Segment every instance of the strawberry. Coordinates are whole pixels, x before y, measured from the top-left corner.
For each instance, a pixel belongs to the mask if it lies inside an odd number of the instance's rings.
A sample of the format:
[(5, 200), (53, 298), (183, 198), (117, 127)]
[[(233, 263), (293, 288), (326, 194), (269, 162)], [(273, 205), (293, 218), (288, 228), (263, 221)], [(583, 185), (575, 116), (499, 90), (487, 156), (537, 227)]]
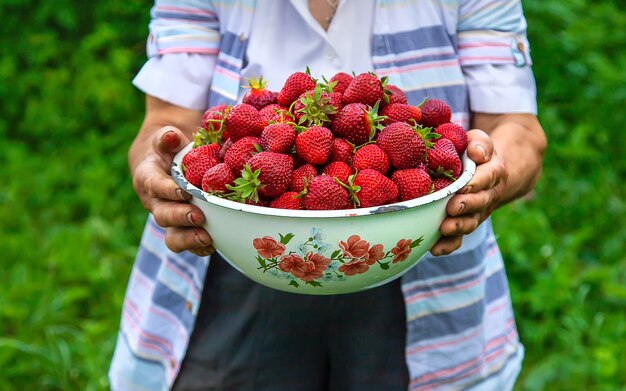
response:
[(343, 100), (344, 104), (357, 103), (362, 103), (371, 107), (372, 107), (378, 102), (384, 102), (387, 100), (384, 91), (387, 82), (387, 78), (385, 76), (382, 80), (372, 73), (363, 73), (354, 77), (343, 94)]
[(310, 180), (318, 175), (317, 170), (313, 165), (307, 163), (294, 170), (292, 173), (291, 178), (290, 190), (296, 192), (301, 192), (305, 189), (306, 185)]
[(293, 126), (287, 123), (275, 123), (266, 126), (261, 134), (260, 140), (260, 144), (263, 150), (272, 152), (283, 153), (289, 153), (292, 149), (294, 145), (297, 133)]
[(229, 166), (225, 163), (219, 163), (207, 170), (203, 177), (201, 182), (203, 191), (210, 193), (223, 193), (227, 191), (227, 185), (232, 185), (236, 177), (235, 176)]
[(385, 151), (375, 144), (366, 144), (358, 149), (354, 155), (352, 165), (356, 170), (373, 169), (385, 175), (389, 171), (390, 165), (389, 159)]
[(280, 104), (271, 104), (262, 108), (259, 112), (262, 118), (264, 126), (277, 122), (281, 123), (294, 121), (294, 117), (289, 111), (289, 109), (279, 105)]
[(203, 154), (199, 155), (188, 164), (183, 166), (185, 178), (193, 185), (201, 189), (202, 181), (203, 177), (207, 170), (216, 165), (220, 163), (220, 160), (209, 154)]
[(295, 146), (296, 152), (298, 156), (308, 163), (316, 165), (325, 163), (328, 159), (330, 155), (333, 142), (333, 133), (328, 129), (321, 126), (313, 126), (308, 128), (296, 137)]
[(406, 104), (396, 103), (392, 103), (384, 107), (381, 111), (381, 115), (387, 117), (382, 121), (383, 125), (388, 125), (395, 122), (401, 122), (412, 123), (413, 120), (416, 124), (420, 121), (421, 117), (421, 111), (419, 107)]
[(241, 177), (235, 179), (234, 186), (227, 186), (228, 189), (234, 191), (227, 197), (241, 202), (250, 201), (256, 204), (263, 197), (276, 197), (288, 190), (290, 183), (291, 174), (293, 169), (293, 160), (289, 155), (272, 152), (263, 151), (250, 158), (243, 168)]
[[(323, 126), (331, 122), (334, 114), (338, 112), (338, 108), (331, 104), (331, 95), (323, 90), (321, 85), (317, 85), (314, 90), (305, 91), (294, 103), (293, 108), (293, 113), (298, 124), (308, 126), (314, 125)], [(339, 109), (341, 103), (339, 101)]]
[(298, 210), (304, 209), (302, 198), (300, 197), (298, 192), (289, 191), (280, 195), (274, 199), (270, 202), (269, 206), (273, 208), (285, 209)]
[(333, 91), (343, 94), (348, 87), (350, 83), (353, 79), (353, 76), (347, 73), (343, 72), (338, 72), (329, 80), (329, 84), (335, 83), (333, 87)]
[(424, 170), (416, 168), (409, 169), (397, 170), (392, 174), (391, 179), (398, 187), (399, 193), (399, 201), (404, 201), (414, 199), (420, 197), (429, 193), (432, 185), (432, 180), (428, 173)]
[(353, 155), (354, 145), (342, 138), (335, 138), (334, 140), (329, 159), (330, 162), (337, 161), (342, 161), (350, 165), (352, 160)]
[(333, 124), (333, 131), (336, 137), (343, 138), (356, 145), (360, 145), (372, 140), (376, 137), (377, 130), (383, 128), (379, 123), (383, 119), (377, 115), (378, 106), (377, 102), (372, 109), (361, 103), (350, 103), (343, 107), (335, 117)]
[(304, 92), (315, 88), (316, 82), (311, 77), (307, 67), (307, 72), (296, 72), (290, 75), (285, 82), (277, 97), (277, 100), (279, 104), (285, 107), (290, 107), (293, 102)]
[(386, 93), (388, 97), (389, 101), (389, 104), (398, 103), (404, 104), (408, 104), (408, 101), (404, 92), (398, 87), (394, 85), (387, 85), (386, 89)]
[(339, 161), (335, 161), (328, 164), (322, 170), (322, 174), (328, 175), (336, 179), (345, 184), (348, 183), (348, 178), (354, 174), (354, 169), (350, 167), (347, 163)]
[(440, 134), (442, 138), (445, 138), (451, 141), (460, 157), (462, 155), (467, 147), (468, 141), (467, 135), (464, 128), (460, 125), (453, 123), (446, 123), (438, 126), (434, 131), (435, 133)]
[(352, 179), (350, 186), (352, 190), (352, 198), (358, 207), (372, 207), (396, 202), (398, 195), (398, 187), (393, 181), (374, 169), (366, 169), (358, 172)]
[(442, 189), (448, 186), (454, 182), (450, 179), (445, 177), (438, 177), (433, 180), (433, 191), (437, 191)]
[(259, 152), (261, 139), (257, 137), (244, 137), (233, 144), (226, 152), (223, 160), (231, 169), (234, 173), (238, 173), (243, 169), (245, 164), (255, 153)]
[(312, 210), (331, 210), (348, 209), (352, 208), (349, 191), (338, 183), (331, 176), (325, 175), (320, 175), (312, 179), (304, 192), (303, 198), (303, 202), (305, 209)]
[(242, 103), (250, 104), (258, 110), (260, 110), (267, 105), (272, 104), (276, 102), (276, 98), (273, 92), (266, 89), (267, 81), (264, 81), (262, 75), (258, 79), (254, 77), (248, 79), (249, 89), (242, 98)]
[(216, 159), (219, 159), (219, 153), (221, 146), (217, 143), (202, 145), (193, 148), (186, 153), (182, 160), (183, 167), (188, 167), (196, 160), (204, 155), (210, 156)]
[(442, 138), (435, 142), (433, 149), (428, 149), (427, 158), (428, 168), (437, 176), (445, 176), (449, 178), (457, 178), (460, 176), (462, 169), (462, 164), (454, 146), (450, 140)]
[(258, 137), (260, 136), (263, 130), (264, 124), (263, 120), (256, 108), (246, 103), (241, 103), (232, 107), (224, 119), (225, 132), (226, 131), (230, 132), (230, 137), (235, 141), (247, 136)]
[(223, 160), (227, 150), (234, 144), (234, 142), (231, 138), (227, 138), (223, 143), (219, 152), (219, 158), (222, 162)]
[(226, 112), (229, 110), (229, 106), (224, 104), (220, 104), (207, 109), (202, 116), (201, 124), (202, 130), (198, 131), (195, 138), (195, 144), (196, 146), (208, 143), (217, 142), (229, 138), (228, 134), (224, 134), (223, 120)]
[(435, 128), (440, 125), (451, 121), (451, 109), (449, 105), (443, 101), (438, 99), (428, 99), (420, 105), (420, 107), (422, 114), (422, 118), (420, 123), (426, 127), (430, 127)]
[(387, 153), (393, 167), (397, 169), (415, 168), (423, 161), (426, 154), (426, 145), (423, 138), (418, 134), (416, 129), (405, 123), (401, 122), (397, 122), (385, 127), (380, 133), (376, 143), (381, 148)]

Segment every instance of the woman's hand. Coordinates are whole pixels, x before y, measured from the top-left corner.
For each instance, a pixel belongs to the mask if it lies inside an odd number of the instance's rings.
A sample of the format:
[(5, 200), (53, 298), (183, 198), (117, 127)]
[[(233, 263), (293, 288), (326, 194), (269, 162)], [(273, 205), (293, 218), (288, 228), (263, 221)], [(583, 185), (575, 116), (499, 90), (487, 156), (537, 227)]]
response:
[(543, 156), (546, 146), (546, 139), (543, 130), (536, 117), (530, 114), (504, 114), (500, 115), (476, 113), (473, 120), (473, 126), (487, 131), (476, 129), (468, 131), (468, 141), (467, 154), (476, 164), (476, 171), (469, 183), (450, 199), (447, 205), (447, 216), (440, 226), (441, 238), (431, 249), (432, 255), (447, 255), (460, 247), (464, 236), (474, 231), (496, 208), (529, 192), (533, 187), (540, 176)]
[(146, 119), (129, 152), (129, 161), (133, 182), (133, 186), (144, 207), (153, 214), (156, 223), (166, 229), (165, 242), (168, 248), (175, 252), (187, 250), (203, 257), (214, 252), (210, 235), (201, 227), (205, 220), (204, 216), (200, 209), (188, 202), (192, 197), (180, 188), (170, 176), (170, 169), (173, 158), (189, 141), (190, 137), (177, 127), (171, 126), (160, 127), (156, 124), (161, 122), (160, 117), (179, 110), (184, 111), (174, 118), (179, 118), (187, 116), (195, 117), (195, 112), (179, 108), (173, 108), (168, 104), (149, 97)]

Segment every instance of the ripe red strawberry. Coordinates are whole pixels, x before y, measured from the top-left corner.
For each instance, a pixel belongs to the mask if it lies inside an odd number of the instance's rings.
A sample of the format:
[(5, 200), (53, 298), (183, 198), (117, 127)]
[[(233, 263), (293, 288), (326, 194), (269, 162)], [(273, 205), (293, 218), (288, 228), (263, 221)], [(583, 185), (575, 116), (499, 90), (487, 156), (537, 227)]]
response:
[(285, 107), (289, 107), (300, 95), (306, 91), (311, 90), (315, 88), (316, 82), (311, 78), (307, 68), (307, 73), (301, 72), (296, 72), (290, 75), (285, 82), (277, 97), (277, 100), (279, 104)]
[(339, 180), (339, 181), (347, 185), (349, 177), (355, 173), (354, 169), (344, 162), (339, 161), (335, 161), (328, 164), (322, 170), (322, 174), (328, 175)]
[(431, 191), (432, 180), (428, 173), (424, 170), (417, 168), (398, 170), (392, 174), (391, 179), (398, 187), (399, 193), (399, 201), (404, 201), (417, 198), (427, 194)]
[(445, 138), (441, 138), (435, 142), (433, 149), (428, 149), (427, 156), (427, 161), (429, 169), (437, 176), (445, 176), (453, 178), (457, 178), (460, 176), (462, 169), (462, 163), (451, 141)]
[(389, 99), (389, 104), (398, 103), (404, 104), (408, 104), (408, 101), (404, 92), (398, 87), (394, 85), (387, 85), (386, 90), (389, 92), (386, 92), (387, 95)]
[(421, 118), (421, 111), (419, 107), (405, 104), (396, 103), (386, 105), (381, 111), (381, 115), (387, 117), (382, 121), (383, 125), (388, 125), (395, 122), (401, 122), (412, 123), (412, 121), (419, 122)]
[(207, 155), (216, 159), (219, 159), (219, 153), (221, 146), (216, 143), (198, 146), (192, 149), (186, 153), (182, 160), (183, 167), (187, 167), (191, 165), (197, 159)]
[(259, 112), (263, 120), (264, 127), (272, 123), (276, 123), (289, 122), (294, 121), (294, 117), (289, 111), (289, 109), (279, 105), (280, 104), (271, 104), (262, 108)]
[(325, 126), (331, 122), (334, 116), (340, 108), (340, 101), (337, 108), (331, 103), (331, 95), (322, 89), (321, 85), (317, 85), (314, 90), (305, 91), (294, 103), (293, 108), (293, 113), (298, 124), (306, 126), (316, 125), (321, 126)]
[(422, 118), (420, 123), (426, 127), (430, 127), (435, 128), (440, 125), (451, 121), (451, 109), (449, 105), (443, 101), (438, 99), (427, 99), (420, 107), (422, 114)]
[(333, 76), (329, 81), (329, 83), (335, 83), (334, 88), (333, 86), (333, 91), (343, 94), (353, 79), (353, 76), (347, 73), (343, 72), (339, 72)]
[(219, 158), (222, 162), (224, 159), (225, 155), (227, 151), (234, 143), (234, 142), (231, 138), (227, 138), (223, 143), (219, 152)]
[(378, 129), (383, 127), (378, 123), (382, 120), (377, 113), (378, 105), (376, 104), (370, 109), (365, 105), (361, 103), (350, 103), (343, 107), (335, 117), (333, 124), (333, 131), (336, 137), (343, 138), (352, 143), (358, 146), (374, 139)]
[(200, 155), (194, 159), (189, 164), (184, 166), (184, 174), (186, 179), (193, 185), (201, 189), (202, 179), (207, 170), (221, 162), (213, 156), (206, 154), (204, 155)]
[(230, 137), (235, 141), (247, 136), (258, 137), (260, 136), (263, 130), (264, 126), (263, 120), (256, 108), (246, 103), (241, 103), (232, 107), (224, 119), (225, 130), (230, 133)]
[(302, 198), (300, 197), (298, 192), (289, 191), (280, 195), (274, 199), (270, 202), (269, 206), (273, 208), (285, 209), (298, 210), (304, 209)]
[(274, 93), (270, 90), (266, 89), (267, 81), (264, 81), (262, 75), (258, 79), (254, 77), (249, 79), (248, 78), (249, 89), (242, 98), (242, 103), (246, 103), (252, 105), (258, 110), (260, 110), (264, 107), (268, 105), (276, 102), (276, 98)]
[(385, 175), (389, 171), (390, 165), (389, 159), (385, 151), (376, 144), (368, 144), (359, 148), (354, 155), (352, 165), (356, 170), (373, 169)]
[(291, 179), (290, 190), (296, 192), (300, 193), (305, 189), (306, 185), (310, 180), (318, 175), (317, 169), (312, 165), (307, 163), (299, 167), (292, 172)]
[(417, 133), (416, 129), (405, 123), (397, 122), (385, 127), (380, 133), (377, 140), (377, 145), (381, 147), (387, 154), (393, 167), (397, 169), (415, 168), (424, 160), (426, 153), (426, 145), (423, 138)]
[(346, 163), (351, 164), (353, 156), (354, 145), (349, 142), (345, 139), (341, 138), (335, 138), (334, 140), (329, 159), (330, 162), (337, 161), (341, 161)]
[(451, 141), (460, 157), (462, 155), (467, 147), (468, 141), (467, 135), (464, 128), (460, 125), (453, 123), (446, 123), (438, 126), (434, 131), (434, 132)]
[(353, 179), (353, 183), (350, 184), (353, 192), (353, 200), (356, 202), (357, 206), (362, 208), (383, 205), (396, 202), (398, 195), (398, 187), (393, 181), (374, 169), (366, 169), (358, 172)]
[(363, 73), (356, 76), (350, 83), (348, 87), (343, 94), (343, 104), (358, 103), (362, 103), (371, 107), (372, 107), (378, 102), (386, 102), (384, 90), (387, 80), (386, 78), (380, 79), (372, 73)]
[(225, 163), (219, 163), (207, 170), (202, 179), (202, 190), (208, 193), (223, 193), (227, 191), (227, 185), (233, 185), (234, 181), (236, 178), (229, 166)]
[(275, 197), (287, 191), (291, 183), (291, 176), (293, 169), (293, 160), (289, 155), (271, 152), (260, 152), (251, 158), (248, 163), (252, 171), (261, 170), (258, 178), (262, 184), (258, 188), (259, 195), (267, 197)]
[(223, 120), (226, 112), (229, 108), (229, 106), (224, 104), (219, 104), (206, 110), (202, 116), (201, 125), (205, 132), (203, 133), (198, 133), (200, 140), (196, 139), (196, 145), (200, 145), (204, 138), (209, 139), (209, 143), (227, 139), (229, 135), (225, 135), (223, 131)]
[(433, 191), (437, 191), (442, 189), (448, 186), (454, 182), (450, 179), (445, 177), (438, 177), (433, 180)]
[(255, 154), (259, 151), (261, 139), (257, 137), (244, 137), (233, 144), (226, 152), (223, 160), (231, 169), (235, 173), (239, 173), (243, 169), (246, 162)]
[(331, 210), (348, 209), (352, 208), (350, 197), (348, 190), (335, 181), (335, 179), (327, 175), (320, 175), (311, 180), (307, 188), (303, 197), (303, 202), (305, 209), (312, 210)]
[(260, 138), (261, 139), (260, 144), (263, 150), (272, 152), (283, 153), (290, 153), (296, 140), (297, 132), (291, 124), (285, 123), (274, 123), (265, 127)]
[(296, 137), (295, 146), (296, 152), (298, 156), (308, 163), (316, 165), (325, 163), (329, 159), (334, 138), (332, 132), (327, 128), (320, 126), (313, 126), (308, 128)]
[(227, 187), (234, 192), (229, 194), (229, 198), (242, 202), (249, 200), (255, 203), (259, 201), (260, 197), (276, 197), (288, 190), (290, 183), (291, 174), (293, 170), (293, 160), (289, 155), (263, 151), (250, 158), (245, 165), (241, 177), (234, 180), (235, 186)]

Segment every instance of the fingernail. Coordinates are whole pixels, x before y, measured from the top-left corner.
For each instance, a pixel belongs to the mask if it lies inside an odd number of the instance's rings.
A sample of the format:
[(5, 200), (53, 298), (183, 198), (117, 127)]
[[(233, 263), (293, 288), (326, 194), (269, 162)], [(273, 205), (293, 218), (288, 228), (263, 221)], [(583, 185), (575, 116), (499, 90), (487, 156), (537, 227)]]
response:
[(208, 238), (204, 235), (197, 233), (196, 234), (196, 241), (203, 246), (207, 246), (210, 245), (210, 242)]
[(175, 132), (170, 130), (164, 133), (161, 139), (163, 145), (171, 149), (177, 148), (180, 144), (180, 140), (178, 136), (177, 136)]
[(483, 154), (484, 159), (487, 160), (487, 155), (485, 150), (482, 145), (476, 143), (475, 148), (476, 149)]
[(178, 198), (182, 200), (187, 200), (191, 199), (191, 195), (185, 192), (180, 188), (177, 188), (175, 191), (177, 195)]
[(193, 212), (188, 212), (187, 214), (187, 218), (190, 224), (197, 226), (198, 224), (198, 220), (197, 216), (195, 216)]
[(460, 215), (463, 211), (465, 206), (464, 202), (460, 202), (459, 205), (458, 214)]
[(462, 189), (461, 193), (464, 194), (470, 193), (472, 189), (472, 185), (467, 185)]

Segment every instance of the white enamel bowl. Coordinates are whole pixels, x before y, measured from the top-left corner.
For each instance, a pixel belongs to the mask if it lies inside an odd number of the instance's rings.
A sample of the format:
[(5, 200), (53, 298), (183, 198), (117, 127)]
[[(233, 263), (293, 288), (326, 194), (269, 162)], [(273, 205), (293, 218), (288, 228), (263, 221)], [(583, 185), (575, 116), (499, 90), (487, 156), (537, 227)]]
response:
[(293, 293), (322, 295), (350, 293), (376, 287), (400, 277), (419, 262), (440, 236), (438, 229), (446, 214), (446, 204), (451, 196), (469, 182), (475, 170), (475, 163), (464, 154), (463, 161), (464, 170), (460, 178), (448, 187), (421, 198), (379, 207), (330, 211), (285, 210), (243, 204), (209, 195), (186, 181), (181, 168), (182, 158), (191, 147), (191, 143), (175, 156), (171, 170), (172, 176), (179, 186), (193, 196), (191, 203), (198, 206), (206, 217), (205, 228), (211, 236), (217, 252), (235, 268), (254, 281), (272, 288)]

